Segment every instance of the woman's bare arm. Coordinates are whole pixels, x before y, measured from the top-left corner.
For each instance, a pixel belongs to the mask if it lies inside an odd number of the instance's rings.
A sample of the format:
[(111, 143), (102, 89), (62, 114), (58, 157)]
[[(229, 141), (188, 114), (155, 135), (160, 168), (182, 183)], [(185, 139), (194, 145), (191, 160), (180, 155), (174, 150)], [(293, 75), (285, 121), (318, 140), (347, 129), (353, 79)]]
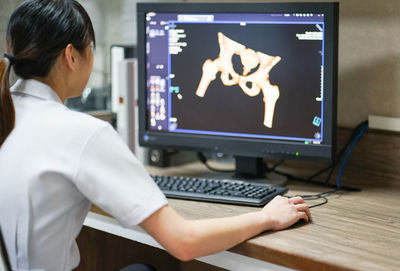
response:
[(200, 220), (189, 220), (185, 219), (175, 212), (172, 207), (166, 206), (157, 211), (143, 222), (139, 225), (143, 228), (151, 235), (166, 249), (175, 257), (184, 261), (211, 254), (228, 249), (264, 231), (284, 229), (292, 225), (300, 219), (310, 221), (311, 215), (307, 206), (301, 197), (289, 198), (278, 196), (258, 212), (252, 212), (232, 217)]

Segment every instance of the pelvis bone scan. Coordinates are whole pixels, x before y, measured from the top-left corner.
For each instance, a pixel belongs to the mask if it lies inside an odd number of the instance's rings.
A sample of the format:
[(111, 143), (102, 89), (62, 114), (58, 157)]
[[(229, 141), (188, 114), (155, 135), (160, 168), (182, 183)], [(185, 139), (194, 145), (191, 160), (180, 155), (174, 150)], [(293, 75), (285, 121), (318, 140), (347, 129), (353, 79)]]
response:
[[(202, 66), (202, 76), (196, 92), (196, 96), (203, 97), (206, 93), (207, 89), (211, 81), (215, 80), (218, 72), (221, 72), (220, 79), (225, 86), (239, 85), (245, 94), (252, 97), (257, 96), (262, 89), (263, 95), (263, 100), (265, 105), (264, 122), (263, 124), (267, 127), (272, 128), (273, 116), (276, 102), (280, 94), (278, 86), (269, 84), (269, 71), (282, 59), (278, 56), (272, 56), (247, 48), (243, 45), (230, 39), (223, 34), (219, 32), (218, 39), (220, 50), (219, 56), (215, 60), (207, 59)], [(243, 74), (239, 75), (233, 68), (232, 57), (234, 54), (239, 55), (243, 66)], [(251, 70), (259, 66), (257, 70), (250, 74)], [(247, 87), (251, 84), (251, 88)]]

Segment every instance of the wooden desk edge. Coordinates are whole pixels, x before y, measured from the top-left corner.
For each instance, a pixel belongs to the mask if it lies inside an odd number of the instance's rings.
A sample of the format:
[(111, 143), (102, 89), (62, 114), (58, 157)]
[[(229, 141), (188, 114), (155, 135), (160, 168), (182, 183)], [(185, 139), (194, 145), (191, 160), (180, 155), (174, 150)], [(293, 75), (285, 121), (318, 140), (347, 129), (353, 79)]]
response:
[[(84, 223), (84, 226), (100, 231), (130, 240), (141, 243), (148, 246), (165, 250), (158, 242), (138, 226), (131, 228), (122, 228), (115, 219), (102, 211), (98, 212), (91, 210), (88, 215)], [(237, 271), (246, 270), (265, 270), (288, 271), (294, 270), (248, 256), (229, 251), (222, 251), (217, 253), (197, 258), (193, 260), (203, 262), (207, 264), (227, 270)], [(98, 209), (96, 206), (92, 209)]]
[[(250, 239), (228, 250), (230, 252), (242, 255), (248, 257), (260, 260), (265, 262), (299, 270), (305, 270), (314, 271), (324, 270), (328, 271), (331, 270), (344, 271), (355, 270), (350, 268), (334, 264), (320, 260), (313, 259), (279, 250), (269, 248), (264, 246), (260, 246), (256, 244), (252, 244)], [(101, 209), (95, 205), (92, 205), (90, 211), (94, 213), (106, 216), (112, 218), (112, 216), (105, 212)]]
[(317, 271), (323, 270), (327, 271), (331, 270), (340, 271), (353, 271), (356, 269), (353, 269), (323, 261), (310, 258), (295, 254), (285, 252), (285, 251), (273, 249), (264, 246), (260, 246), (255, 244), (251, 244), (248, 240), (228, 250), (230, 251), (239, 254), (275, 264), (298, 270)]

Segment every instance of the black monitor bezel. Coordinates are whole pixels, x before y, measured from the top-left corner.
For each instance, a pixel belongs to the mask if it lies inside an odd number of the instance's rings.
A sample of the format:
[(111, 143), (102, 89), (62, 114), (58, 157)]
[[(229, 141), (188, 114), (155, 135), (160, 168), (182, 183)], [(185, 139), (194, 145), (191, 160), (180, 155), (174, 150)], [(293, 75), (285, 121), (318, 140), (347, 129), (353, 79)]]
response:
[[(139, 105), (139, 145), (150, 147), (185, 149), (199, 151), (211, 151), (225, 153), (237, 156), (312, 160), (329, 162), (334, 160), (336, 149), (337, 101), (337, 70), (338, 48), (338, 14), (339, 4), (335, 2), (325, 3), (290, 3), (286, 2), (276, 3), (267, 2), (261, 3), (137, 3), (137, 10), (138, 87)], [(292, 142), (249, 138), (175, 133), (152, 131), (147, 129), (146, 102), (147, 98), (146, 81), (146, 53), (145, 49), (146, 31), (145, 16), (146, 12), (167, 13), (258, 13), (323, 13), (325, 18), (324, 86), (325, 86), (324, 98), (327, 102), (324, 106), (324, 118), (323, 129), (325, 136), (323, 144), (310, 144), (306, 145), (300, 142)]]

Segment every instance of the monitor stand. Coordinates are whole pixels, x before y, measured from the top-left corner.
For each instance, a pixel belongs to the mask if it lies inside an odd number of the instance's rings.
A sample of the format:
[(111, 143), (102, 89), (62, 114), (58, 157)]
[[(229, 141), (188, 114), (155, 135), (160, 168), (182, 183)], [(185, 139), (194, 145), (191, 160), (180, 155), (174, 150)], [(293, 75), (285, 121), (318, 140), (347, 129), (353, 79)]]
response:
[(264, 163), (263, 158), (247, 157), (239, 156), (235, 156), (235, 172), (232, 176), (232, 173), (210, 173), (203, 176), (209, 178), (222, 179), (241, 180), (245, 181), (265, 184), (269, 184), (275, 186), (286, 186), (287, 182), (287, 177), (271, 172), (265, 173), (265, 167)]

